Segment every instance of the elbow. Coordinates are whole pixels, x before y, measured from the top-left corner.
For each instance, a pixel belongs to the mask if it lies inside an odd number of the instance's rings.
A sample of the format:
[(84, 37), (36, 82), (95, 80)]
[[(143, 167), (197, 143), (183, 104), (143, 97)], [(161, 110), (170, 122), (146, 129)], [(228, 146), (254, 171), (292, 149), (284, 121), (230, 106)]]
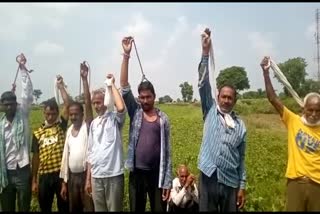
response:
[(117, 108), (117, 110), (119, 113), (123, 113), (125, 111), (125, 107), (123, 106), (119, 108)]

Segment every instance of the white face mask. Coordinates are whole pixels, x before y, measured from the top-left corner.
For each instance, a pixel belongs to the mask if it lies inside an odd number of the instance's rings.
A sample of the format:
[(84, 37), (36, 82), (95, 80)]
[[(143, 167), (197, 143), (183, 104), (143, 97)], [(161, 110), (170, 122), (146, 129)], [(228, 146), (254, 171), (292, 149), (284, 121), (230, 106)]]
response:
[(235, 127), (235, 123), (231, 115), (229, 114), (231, 113), (226, 113), (222, 112), (219, 106), (220, 105), (217, 105), (217, 109), (220, 113), (224, 115), (224, 117), (221, 116), (221, 117), (224, 121), (227, 126), (231, 128), (234, 128)]
[(320, 126), (320, 120), (315, 123), (309, 123), (306, 119), (304, 114), (302, 117), (301, 115), (301, 120), (304, 125), (312, 127), (319, 126)]

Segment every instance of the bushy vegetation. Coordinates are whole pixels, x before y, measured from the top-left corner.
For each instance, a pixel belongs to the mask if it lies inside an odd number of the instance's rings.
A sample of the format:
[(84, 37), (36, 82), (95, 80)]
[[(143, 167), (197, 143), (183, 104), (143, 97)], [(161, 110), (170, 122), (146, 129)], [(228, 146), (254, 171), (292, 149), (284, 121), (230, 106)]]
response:
[[(266, 99), (260, 99), (258, 100), (238, 100), (236, 110), (245, 122), (248, 131), (247, 138), (247, 152), (246, 157), (247, 179), (247, 199), (244, 211), (283, 211), (285, 206), (285, 194), (286, 180), (284, 176), (285, 172), (287, 153), (287, 144), (286, 131), (280, 120), (280, 118), (274, 111), (272, 107)], [(187, 164), (195, 175), (198, 176), (197, 161), (202, 138), (203, 124), (201, 109), (199, 104), (180, 105), (164, 104), (159, 106), (162, 110), (168, 114), (171, 124), (171, 135), (173, 170), (175, 176), (175, 170), (178, 165), (182, 163)], [(31, 118), (32, 130), (40, 125), (43, 119), (42, 113), (42, 109), (37, 109), (32, 111)], [(126, 170), (125, 177), (125, 192), (124, 211), (129, 211), (128, 182), (128, 173)], [(128, 128), (129, 119), (127, 116), (126, 123), (123, 129), (123, 141), (125, 154), (126, 154), (128, 143)], [(37, 198), (33, 195), (32, 206), (32, 211), (39, 211)], [(289, 108), (295, 106), (293, 101), (285, 100)], [(55, 203), (53, 210), (57, 210)]]

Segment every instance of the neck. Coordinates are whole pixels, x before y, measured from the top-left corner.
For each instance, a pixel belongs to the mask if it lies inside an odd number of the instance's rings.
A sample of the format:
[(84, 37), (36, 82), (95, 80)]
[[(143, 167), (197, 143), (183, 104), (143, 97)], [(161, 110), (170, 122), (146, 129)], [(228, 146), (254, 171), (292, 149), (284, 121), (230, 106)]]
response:
[(81, 130), (80, 129), (82, 125), (82, 123), (77, 123), (73, 124), (73, 129), (77, 130)]
[(153, 108), (147, 111), (144, 111), (144, 113), (148, 115), (152, 115), (156, 113), (156, 112), (155, 108)]
[(13, 120), (15, 115), (6, 115), (6, 118), (11, 124)]

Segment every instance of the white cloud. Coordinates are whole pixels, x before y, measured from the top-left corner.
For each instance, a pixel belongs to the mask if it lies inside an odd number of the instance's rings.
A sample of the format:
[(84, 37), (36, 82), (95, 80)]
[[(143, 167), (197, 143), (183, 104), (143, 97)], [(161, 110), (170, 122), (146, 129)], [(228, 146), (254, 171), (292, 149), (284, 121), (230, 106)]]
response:
[(128, 25), (124, 26), (121, 30), (113, 33), (113, 38), (117, 41), (121, 41), (123, 37), (128, 36), (133, 36), (136, 41), (137, 39), (140, 46), (150, 34), (152, 30), (152, 24), (148, 21), (146, 17), (144, 17), (141, 13), (137, 13), (127, 20), (131, 20), (131, 21)]
[(64, 52), (64, 47), (58, 44), (51, 42), (47, 41), (44, 41), (37, 44), (34, 49), (34, 54), (39, 56), (42, 55), (52, 56), (56, 55), (61, 54)]
[(251, 44), (252, 48), (256, 51), (259, 56), (258, 57), (260, 58), (264, 56), (274, 56), (276, 53), (272, 40), (270, 37), (272, 36), (271, 33), (264, 33), (264, 34), (260, 32), (251, 32), (248, 34), (248, 38)]

